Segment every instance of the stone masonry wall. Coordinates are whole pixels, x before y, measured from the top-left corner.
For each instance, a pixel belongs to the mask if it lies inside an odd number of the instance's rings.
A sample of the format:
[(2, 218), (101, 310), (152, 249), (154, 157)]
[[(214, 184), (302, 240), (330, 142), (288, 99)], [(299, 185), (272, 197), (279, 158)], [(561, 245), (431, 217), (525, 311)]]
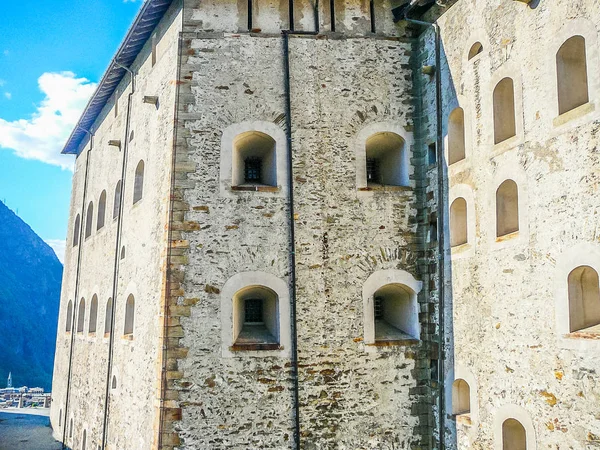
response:
[[(158, 39), (156, 64), (152, 68), (149, 42), (131, 68), (136, 73), (136, 91), (132, 98), (130, 135), (126, 137), (125, 132), (128, 96), (131, 86), (128, 74), (117, 89), (118, 113), (115, 117), (114, 101), (109, 103), (93, 127), (93, 146), (87, 143), (76, 160), (57, 342), (51, 420), (55, 437), (61, 441), (65, 424), (73, 418), (73, 430), (67, 430), (66, 446), (80, 449), (85, 429), (87, 448), (95, 448), (101, 443), (104, 414), (109, 338), (104, 332), (107, 301), (112, 296), (117, 220), (112, 218), (116, 183), (121, 177), (122, 149), (108, 145), (108, 140), (129, 140), (127, 167), (124, 191), (122, 241), (126, 256), (119, 261), (118, 293), (114, 304), (115, 332), (112, 374), (116, 376), (117, 388), (110, 391), (109, 421), (107, 449), (149, 449), (156, 445), (160, 390), (162, 315), (162, 301), (166, 255), (166, 235), (171, 177), (170, 173), (178, 35), (181, 19), (175, 4), (156, 29)], [(69, 300), (86, 300), (85, 326), (83, 332), (75, 334), (71, 377), (69, 381), (68, 370), (71, 333), (65, 333), (66, 315)], [(80, 247), (73, 247), (73, 224), (77, 213), (84, 217), (90, 200), (94, 205), (92, 235), (79, 243), (82, 247), (81, 262), (77, 260)], [(133, 340), (123, 337), (125, 302), (129, 294), (136, 296)], [(142, 158), (145, 162), (143, 199), (133, 206), (133, 183), (136, 166)], [(105, 226), (97, 231), (98, 201), (103, 189), (107, 194)], [(89, 333), (90, 307), (93, 294), (98, 296), (97, 328), (95, 333)], [(85, 210), (81, 211), (86, 160), (89, 156), (88, 184)], [(159, 96), (159, 108), (142, 101), (144, 95)], [(78, 262), (80, 266), (78, 299), (73, 299)], [(65, 412), (67, 386), (70, 381), (70, 394), (67, 418)]]
[[(594, 1), (533, 1), (529, 6), (521, 2), (460, 0), (438, 19), (442, 31), (444, 64), (444, 118), (459, 104), (465, 111), (466, 159), (448, 167), (447, 209), (455, 197), (465, 197), (469, 211), (469, 243), (451, 250), (451, 291), (447, 294), (448, 312), (453, 319), (453, 366), (447, 375), (448, 426), (446, 435), (448, 448), (502, 448), (502, 422), (510, 417), (519, 420), (527, 431), (527, 448), (586, 449), (600, 446), (600, 423), (598, 415), (600, 357), (597, 334), (565, 334), (560, 325), (568, 320), (566, 277), (573, 268), (593, 262), (600, 248), (597, 220), (599, 202), (597, 192), (599, 167), (598, 142), (598, 100), (598, 32), (600, 28), (600, 5)], [(590, 103), (562, 116), (558, 115), (556, 77), (556, 51), (567, 38), (579, 34), (585, 38)], [(512, 77), (515, 88), (517, 137), (494, 146), (492, 94), (495, 85), (504, 77)], [(519, 231), (502, 239), (496, 238), (496, 189), (506, 178), (516, 181), (519, 191)], [(471, 415), (452, 416), (451, 384), (456, 379), (468, 380), (471, 390)], [(468, 61), (467, 52), (477, 40), (483, 45), (482, 53)], [(429, 54), (433, 53), (433, 41), (428, 41)]]
[[(363, 283), (375, 272), (389, 269), (402, 270), (418, 279), (422, 272), (422, 237), (417, 237), (417, 191), (425, 188), (415, 177), (414, 165), (423, 165), (424, 152), (415, 157), (412, 146), (412, 40), (370, 36), (366, 27), (342, 27), (343, 33), (310, 37), (290, 37), (291, 92), (298, 328), (301, 448), (427, 448), (431, 444), (430, 341), (434, 339), (428, 307), (420, 305), (421, 333), (427, 343), (382, 347), (364, 345)], [(275, 192), (234, 192), (222, 177), (221, 166), (228, 155), (222, 144), (224, 130), (243, 132), (248, 122), (275, 128), (276, 135), (286, 131), (283, 39), (282, 35), (235, 33), (245, 26), (246, 17), (228, 15), (222, 19), (213, 10), (190, 1), (185, 6), (181, 56), (171, 247), (169, 339), (166, 406), (163, 428), (163, 448), (293, 448), (294, 432), (292, 377), (289, 353), (242, 353), (228, 356), (222, 347), (222, 306), (232, 300), (221, 298), (224, 284), (240, 272), (261, 271), (290, 283), (290, 215), (286, 179), (279, 179)], [(399, 127), (408, 143), (410, 182), (406, 188), (376, 191), (356, 189), (357, 148), (361, 131)], [(382, 30), (391, 29), (391, 13), (378, 12), (387, 18)], [(223, 3), (219, 6), (237, 12), (243, 8)]]

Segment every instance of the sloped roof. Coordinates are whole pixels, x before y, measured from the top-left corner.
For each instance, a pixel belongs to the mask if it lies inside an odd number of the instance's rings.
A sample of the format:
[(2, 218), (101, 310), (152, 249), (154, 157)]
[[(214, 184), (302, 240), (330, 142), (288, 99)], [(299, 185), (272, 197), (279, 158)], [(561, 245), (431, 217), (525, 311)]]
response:
[(97, 88), (89, 101), (78, 122), (68, 139), (62, 151), (63, 154), (78, 154), (78, 149), (86, 134), (85, 130), (89, 130), (106, 104), (110, 99), (118, 85), (127, 72), (122, 66), (129, 67), (134, 61), (157, 25), (171, 4), (173, 0), (145, 0), (139, 12), (116, 53), (112, 59)]

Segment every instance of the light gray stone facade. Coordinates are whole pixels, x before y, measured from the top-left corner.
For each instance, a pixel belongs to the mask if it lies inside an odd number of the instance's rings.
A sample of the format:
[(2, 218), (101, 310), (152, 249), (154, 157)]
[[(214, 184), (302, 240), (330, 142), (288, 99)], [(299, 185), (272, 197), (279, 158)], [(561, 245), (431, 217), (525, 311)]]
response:
[[(319, 2), (317, 12), (309, 2), (294, 2), (292, 28), (288, 2), (248, 2), (182, 0), (173, 2), (130, 69), (117, 90), (118, 112), (110, 99), (79, 149), (73, 183), (69, 237), (59, 321), (51, 419), (56, 437), (72, 448), (87, 448), (134, 449), (274, 448), (338, 449), (526, 448), (591, 448), (600, 445), (598, 330), (573, 330), (573, 295), (582, 303), (593, 297), (579, 283), (570, 275), (578, 266), (600, 271), (600, 245), (597, 229), (597, 138), (600, 85), (598, 45), (600, 7), (590, 0), (565, 1), (460, 0), (433, 6), (419, 18), (440, 25), (441, 67), (437, 66), (434, 28), (393, 21), (392, 5), (386, 1)], [(557, 77), (557, 59), (558, 48), (573, 35), (586, 39), (588, 102), (559, 115)], [(245, 304), (261, 299), (263, 336), (257, 344)], [(133, 204), (136, 165), (144, 160), (143, 199)], [(124, 332), (126, 301), (131, 294), (136, 300), (133, 333)], [(106, 223), (97, 231), (97, 207), (102, 190), (107, 190)], [(436, 76), (441, 75), (442, 135), (437, 136)], [(114, 189), (119, 179), (124, 187), (121, 213), (113, 220)], [(114, 328), (104, 335), (107, 299), (114, 297)], [(251, 158), (261, 160), (262, 182), (249, 183)], [(97, 330), (89, 334), (90, 300), (98, 296)], [(92, 235), (85, 239), (86, 214), (91, 201), (95, 208)], [(84, 330), (76, 331), (81, 298), (86, 305)], [(81, 217), (80, 242), (72, 246), (77, 214)]]

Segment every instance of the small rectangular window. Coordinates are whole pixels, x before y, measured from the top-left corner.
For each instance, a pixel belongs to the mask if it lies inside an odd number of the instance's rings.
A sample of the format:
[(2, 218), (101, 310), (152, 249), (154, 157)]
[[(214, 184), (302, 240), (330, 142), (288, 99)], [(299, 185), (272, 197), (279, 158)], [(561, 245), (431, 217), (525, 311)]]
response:
[(437, 158), (436, 143), (430, 143), (428, 147), (428, 165), (435, 165), (437, 162)]
[(244, 162), (245, 166), (244, 177), (246, 183), (261, 183), (261, 168), (262, 162), (261, 158), (255, 157), (247, 157)]
[(379, 183), (379, 160), (375, 158), (367, 158), (366, 162), (367, 178), (367, 183)]
[(262, 299), (246, 299), (244, 303), (244, 312), (245, 316), (244, 323), (247, 324), (260, 324), (264, 323), (263, 316), (263, 303)]

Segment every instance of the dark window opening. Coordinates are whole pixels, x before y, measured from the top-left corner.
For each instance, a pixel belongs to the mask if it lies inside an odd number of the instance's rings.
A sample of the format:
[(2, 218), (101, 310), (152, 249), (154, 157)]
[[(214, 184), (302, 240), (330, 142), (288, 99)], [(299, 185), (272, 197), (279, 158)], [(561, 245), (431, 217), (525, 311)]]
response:
[(383, 297), (378, 296), (374, 298), (374, 314), (375, 320), (384, 320)]
[(262, 182), (261, 171), (262, 163), (262, 159), (257, 157), (247, 157), (244, 162), (244, 179), (246, 183), (250, 183), (257, 184)]
[(273, 350), (279, 348), (279, 333), (278, 302), (277, 295), (270, 289), (260, 286), (255, 286), (238, 293), (234, 298), (234, 341), (233, 350)]
[(429, 241), (432, 242), (436, 242), (438, 239), (437, 217), (434, 213), (433, 213), (430, 218), (429, 229)]
[(262, 299), (246, 299), (245, 302), (244, 309), (245, 319), (244, 324), (264, 324), (263, 315), (263, 303)]
[(379, 168), (379, 160), (375, 158), (367, 158), (366, 164), (367, 172), (367, 183), (380, 183)]
[(437, 158), (436, 143), (430, 143), (428, 147), (428, 165), (435, 165), (437, 162)]

